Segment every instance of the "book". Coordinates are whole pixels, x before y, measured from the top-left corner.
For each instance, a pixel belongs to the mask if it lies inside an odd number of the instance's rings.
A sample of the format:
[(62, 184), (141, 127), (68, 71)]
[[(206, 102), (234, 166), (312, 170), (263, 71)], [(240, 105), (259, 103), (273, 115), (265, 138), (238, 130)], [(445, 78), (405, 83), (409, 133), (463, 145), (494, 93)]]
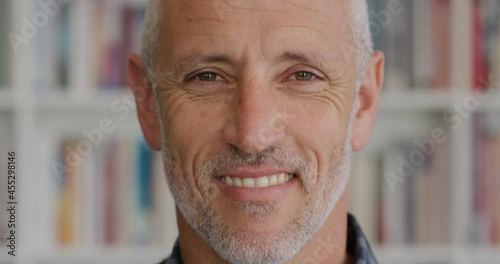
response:
[[(72, 90), (68, 91), (78, 98), (91, 95), (102, 90), (118, 90), (126, 88), (125, 71), (129, 54), (133, 52), (140, 52), (140, 42), (146, 2), (140, 4), (136, 2), (116, 0), (91, 0), (87, 1), (71, 1), (59, 5), (61, 9), (42, 30), (44, 34), (39, 34), (36, 39), (35, 65), (35, 83), (37, 94), (42, 95), (50, 94), (55, 91), (66, 91), (69, 86)], [(38, 11), (42, 11), (41, 6), (37, 5)]]
[(477, 114), (475, 117), (474, 143), (475, 149), (475, 159), (472, 183), (473, 194), (471, 203), (472, 205), (471, 234), (470, 238), (471, 242), (482, 245), (500, 245), (500, 209), (497, 202), (500, 198), (499, 192), (500, 188), (500, 165), (497, 160), (500, 156), (500, 120), (492, 114)]
[(384, 91), (391, 92), (398, 92), (417, 89), (425, 90), (442, 89), (448, 89), (450, 84), (450, 0), (442, 0), (401, 1), (396, 13), (392, 13), (389, 7), (393, 2), (389, 0), (368, 0), (371, 27), (375, 49), (383, 51), (385, 55), (385, 78)]
[[(435, 152), (431, 155), (421, 155), (425, 159), (419, 163), (415, 163), (418, 146), (406, 143), (412, 140), (397, 140), (385, 146), (365, 152), (357, 153), (353, 163), (348, 196), (349, 211), (357, 217), (370, 241), (380, 246), (389, 245), (444, 245), (450, 242), (449, 222), (450, 218), (451, 192), (449, 170), (449, 149), (446, 143), (437, 146)], [(390, 177), (400, 177), (393, 186)]]
[(474, 65), (473, 80), (473, 87), (477, 90), (482, 90), (486, 88), (492, 88), (491, 82), (498, 82), (500, 75), (500, 1), (480, 0), (474, 0), (473, 5), (473, 11), (472, 15), (473, 21), (473, 61)]
[(59, 145), (59, 161), (64, 167), (61, 181), (54, 181), (58, 195), (55, 200), (56, 206), (54, 211), (56, 246), (64, 247), (129, 246), (160, 245), (172, 244), (175, 239), (169, 232), (176, 229), (175, 218), (175, 212), (172, 207), (173, 201), (169, 194), (159, 154), (152, 151), (147, 145), (145, 141), (121, 137), (112, 138), (95, 147), (88, 155), (81, 155), (81, 150), (86, 139), (80, 138), (64, 137)]

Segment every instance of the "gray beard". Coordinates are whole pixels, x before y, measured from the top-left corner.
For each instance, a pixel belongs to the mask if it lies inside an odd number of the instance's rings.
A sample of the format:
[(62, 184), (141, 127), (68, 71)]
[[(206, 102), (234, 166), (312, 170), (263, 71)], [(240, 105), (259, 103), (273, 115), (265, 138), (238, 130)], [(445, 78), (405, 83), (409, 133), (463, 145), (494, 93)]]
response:
[[(230, 263), (237, 264), (266, 264), (283, 263), (293, 258), (313, 236), (323, 224), (334, 208), (344, 190), (348, 180), (352, 151), (348, 144), (333, 153), (331, 159), (332, 161), (326, 173), (327, 177), (318, 178), (303, 158), (275, 149), (261, 153), (257, 156), (252, 157), (235, 150), (214, 157), (206, 161), (196, 173), (194, 181), (201, 193), (195, 192), (192, 188), (186, 173), (178, 162), (174, 162), (167, 144), (163, 145), (162, 155), (167, 181), (177, 206), (185, 219), (210, 246), (224, 259)], [(251, 232), (242, 232), (224, 223), (223, 216), (217, 213), (211, 205), (213, 198), (217, 196), (218, 189), (213, 182), (213, 177), (226, 167), (249, 167), (267, 165), (271, 164), (280, 166), (287, 165), (296, 171), (307, 195), (305, 202), (296, 215), (287, 225), (272, 234), (255, 234)], [(271, 202), (247, 203), (239, 202), (238, 206), (239, 210), (253, 221), (264, 222), (267, 215), (275, 210), (276, 204)], [(350, 137), (345, 141), (350, 143)]]

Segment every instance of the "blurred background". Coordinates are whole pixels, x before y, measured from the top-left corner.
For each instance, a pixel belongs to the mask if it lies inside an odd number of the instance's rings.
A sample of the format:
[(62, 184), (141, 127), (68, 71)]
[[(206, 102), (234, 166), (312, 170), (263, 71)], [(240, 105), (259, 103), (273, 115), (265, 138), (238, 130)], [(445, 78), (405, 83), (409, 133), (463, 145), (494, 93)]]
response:
[[(173, 202), (165, 182), (158, 153), (152, 152), (143, 140), (136, 117), (133, 98), (125, 83), (124, 71), (128, 53), (138, 51), (146, 0), (0, 0), (0, 263), (51, 263), (155, 263), (169, 254), (177, 234)], [(500, 74), (500, 0), (369, 0), (371, 27), (376, 47), (386, 53), (386, 79), (375, 129), (368, 147), (355, 155), (349, 190), (349, 209), (357, 216), (381, 263), (459, 264), (480, 263), (500, 263), (500, 177)], [(16, 151), (17, 243), (15, 259), (7, 254), (9, 214), (6, 207), (10, 195), (7, 191), (7, 151)], [(395, 1), (399, 8), (391, 8)]]

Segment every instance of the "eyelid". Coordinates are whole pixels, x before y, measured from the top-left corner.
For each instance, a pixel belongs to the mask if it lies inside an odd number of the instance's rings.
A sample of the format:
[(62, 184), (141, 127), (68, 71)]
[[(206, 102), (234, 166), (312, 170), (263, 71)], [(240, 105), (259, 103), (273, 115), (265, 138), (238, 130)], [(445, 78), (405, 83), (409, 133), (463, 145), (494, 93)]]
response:
[(285, 79), (285, 81), (289, 80), (290, 78), (294, 77), (295, 74), (302, 72), (309, 73), (313, 75), (314, 79), (310, 80), (302, 81), (304, 80), (293, 80), (291, 81), (302, 82), (311, 82), (315, 80), (324, 80), (324, 77), (317, 73), (317, 71), (311, 70), (295, 70), (297, 71), (293, 71), (290, 75), (289, 73)]
[(202, 74), (207, 73), (212, 73), (217, 75), (217, 77), (219, 77), (225, 81), (227, 81), (227, 77), (226, 79), (219, 71), (212, 69), (202, 69), (204, 70), (195, 71), (194, 73), (190, 74), (189, 73), (185, 79), (187, 82), (194, 81), (195, 78)]

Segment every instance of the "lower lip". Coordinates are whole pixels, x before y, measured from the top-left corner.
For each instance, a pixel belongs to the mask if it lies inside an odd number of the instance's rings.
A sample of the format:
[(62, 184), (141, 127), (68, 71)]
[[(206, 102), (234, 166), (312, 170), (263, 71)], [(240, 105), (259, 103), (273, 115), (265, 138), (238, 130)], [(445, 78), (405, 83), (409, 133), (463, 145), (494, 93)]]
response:
[(286, 193), (297, 181), (297, 177), (295, 177), (286, 183), (278, 185), (271, 186), (264, 188), (246, 188), (242, 187), (230, 186), (223, 182), (218, 178), (214, 180), (224, 194), (229, 197), (237, 201), (254, 202), (276, 201), (284, 197)]

